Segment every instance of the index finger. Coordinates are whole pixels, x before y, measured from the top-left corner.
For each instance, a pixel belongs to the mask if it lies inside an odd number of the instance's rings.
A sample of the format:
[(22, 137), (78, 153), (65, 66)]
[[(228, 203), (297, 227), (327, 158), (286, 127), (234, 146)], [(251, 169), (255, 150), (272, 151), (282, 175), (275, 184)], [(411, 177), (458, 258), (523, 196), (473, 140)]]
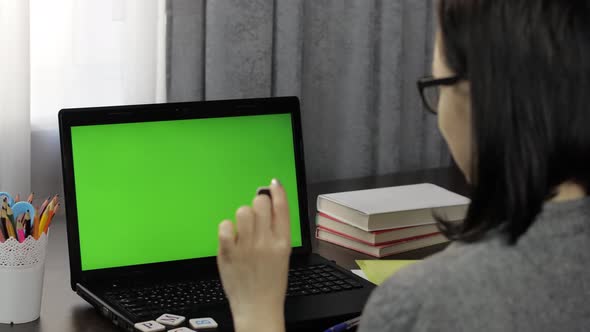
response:
[(273, 179), (270, 188), (272, 199), (273, 223), (273, 229), (279, 236), (284, 238), (290, 240), (290, 231), (289, 208), (286, 193), (283, 187), (277, 179)]

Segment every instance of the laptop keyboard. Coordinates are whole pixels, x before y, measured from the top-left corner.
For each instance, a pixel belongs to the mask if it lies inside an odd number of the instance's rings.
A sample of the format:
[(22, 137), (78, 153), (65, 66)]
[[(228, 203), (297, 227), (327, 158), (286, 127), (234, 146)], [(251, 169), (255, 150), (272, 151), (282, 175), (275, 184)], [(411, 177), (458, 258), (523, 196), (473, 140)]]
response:
[(330, 293), (357, 288), (362, 288), (362, 285), (357, 281), (348, 277), (332, 267), (327, 265), (316, 265), (299, 268), (290, 269), (289, 274), (287, 296), (300, 296), (313, 295), (323, 293)]
[[(172, 313), (181, 314), (189, 312), (193, 306), (207, 304), (227, 302), (220, 280), (194, 280), (196, 281), (173, 282), (160, 285), (151, 285), (147, 287), (137, 287), (118, 290), (106, 293), (107, 298), (119, 304), (130, 312), (140, 317), (145, 316), (156, 316), (166, 313)], [(362, 288), (361, 283), (347, 276), (330, 266), (326, 265), (313, 265), (299, 268), (290, 269), (287, 296), (291, 297), (331, 293), (358, 288)]]

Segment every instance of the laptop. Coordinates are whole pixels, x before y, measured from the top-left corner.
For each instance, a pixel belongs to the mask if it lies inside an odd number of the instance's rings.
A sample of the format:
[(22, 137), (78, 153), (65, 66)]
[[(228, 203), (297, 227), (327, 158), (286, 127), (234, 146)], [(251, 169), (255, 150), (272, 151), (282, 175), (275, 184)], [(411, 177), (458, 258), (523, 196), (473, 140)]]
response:
[(230, 308), (221, 285), (216, 264), (218, 223), (225, 219), (233, 220), (236, 209), (241, 205), (250, 204), (258, 187), (267, 185), (272, 178), (279, 178), (288, 193), (292, 232), (292, 250), (285, 313), (287, 330), (322, 330), (336, 323), (359, 315), (373, 287), (370, 283), (312, 252), (308, 214), (299, 100), (295, 97), (272, 98), (69, 109), (59, 111), (59, 121), (72, 289), (115, 325), (126, 331), (134, 331), (138, 323), (156, 320), (166, 314), (186, 317), (181, 326), (190, 327), (189, 320), (196, 318), (212, 318), (218, 326), (216, 331), (233, 331)]

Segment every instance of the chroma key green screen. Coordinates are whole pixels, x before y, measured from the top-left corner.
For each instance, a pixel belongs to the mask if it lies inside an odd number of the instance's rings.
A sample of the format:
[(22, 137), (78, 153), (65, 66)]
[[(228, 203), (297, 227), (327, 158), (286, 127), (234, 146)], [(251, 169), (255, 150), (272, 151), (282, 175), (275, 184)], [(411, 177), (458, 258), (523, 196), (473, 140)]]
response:
[(82, 270), (89, 270), (215, 256), (218, 248), (218, 224), (225, 219), (235, 220), (235, 212), (240, 206), (250, 204), (258, 187), (269, 185), (271, 178), (279, 178), (288, 193), (293, 247), (302, 246), (301, 238), (292, 125), (290, 114), (264, 115), (85, 126), (72, 126), (71, 131)]

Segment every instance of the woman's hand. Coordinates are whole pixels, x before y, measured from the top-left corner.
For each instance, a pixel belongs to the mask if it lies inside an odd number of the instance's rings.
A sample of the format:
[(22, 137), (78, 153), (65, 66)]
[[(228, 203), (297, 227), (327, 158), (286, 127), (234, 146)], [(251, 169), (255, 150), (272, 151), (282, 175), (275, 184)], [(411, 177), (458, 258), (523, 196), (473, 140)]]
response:
[(288, 205), (285, 191), (277, 180), (272, 180), (270, 188), (272, 199), (266, 195), (259, 195), (254, 198), (252, 207), (246, 206), (239, 208), (236, 213), (237, 234), (231, 221), (225, 220), (219, 224), (219, 249), (217, 260), (222, 283), (232, 311), (236, 331), (285, 331), (284, 310), (291, 243)]

